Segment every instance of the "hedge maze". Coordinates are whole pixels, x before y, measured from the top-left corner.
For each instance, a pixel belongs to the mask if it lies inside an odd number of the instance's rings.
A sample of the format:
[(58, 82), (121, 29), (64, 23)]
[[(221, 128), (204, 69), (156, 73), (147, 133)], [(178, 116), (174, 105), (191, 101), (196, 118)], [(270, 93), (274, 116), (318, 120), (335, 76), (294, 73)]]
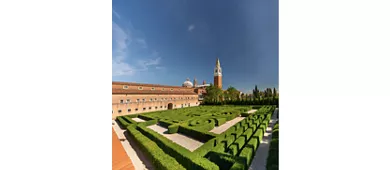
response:
[[(203, 106), (155, 112), (124, 116), (116, 118), (122, 128), (128, 130), (131, 137), (134, 138), (140, 147), (146, 154), (156, 168), (165, 170), (172, 169), (224, 169), (243, 170), (249, 167), (273, 113), (275, 106), (268, 105), (259, 107), (243, 106)], [(178, 133), (188, 136), (204, 143), (204, 144), (192, 152), (151, 129), (146, 127), (155, 124), (167, 128), (167, 133), (171, 134)], [(220, 134), (215, 134), (209, 131), (215, 127), (241, 116), (245, 118)], [(144, 122), (137, 122), (131, 119), (137, 117), (146, 121)], [(251, 114), (244, 114), (251, 109), (256, 109), (257, 111)]]

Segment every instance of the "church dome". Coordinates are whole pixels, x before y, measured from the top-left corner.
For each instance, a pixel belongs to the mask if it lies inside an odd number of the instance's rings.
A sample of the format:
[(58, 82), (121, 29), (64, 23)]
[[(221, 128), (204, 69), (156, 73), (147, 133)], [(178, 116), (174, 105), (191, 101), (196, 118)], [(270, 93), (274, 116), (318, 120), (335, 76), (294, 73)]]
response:
[(183, 87), (193, 87), (193, 83), (188, 79), (183, 83)]

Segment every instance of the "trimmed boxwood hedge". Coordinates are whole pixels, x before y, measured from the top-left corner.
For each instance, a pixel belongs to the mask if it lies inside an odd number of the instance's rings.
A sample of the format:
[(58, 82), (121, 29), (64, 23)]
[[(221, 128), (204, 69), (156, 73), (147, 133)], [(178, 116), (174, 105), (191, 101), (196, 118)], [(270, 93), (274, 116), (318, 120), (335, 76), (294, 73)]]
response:
[(138, 117), (138, 118), (143, 119), (148, 121), (149, 120), (153, 120), (154, 118), (143, 114), (139, 114)]
[(145, 126), (149, 126), (152, 125), (157, 124), (157, 120), (148, 120), (150, 121), (142, 122), (137, 123), (140, 124), (141, 126), (141, 124)]
[(254, 134), (253, 134), (252, 138), (257, 139), (257, 140), (260, 145), (261, 140), (262, 142), (263, 134), (264, 134), (261, 128), (258, 128)]
[(217, 136), (215, 135), (214, 135), (210, 132), (203, 132), (193, 129), (188, 126), (182, 125), (179, 126), (178, 132), (190, 137), (191, 137), (198, 140), (202, 142), (206, 142), (211, 139)]
[(219, 167), (205, 158), (197, 156), (185, 148), (175, 143), (154, 131), (145, 127), (145, 126), (140, 125), (136, 127), (140, 132), (155, 142), (162, 149), (168, 154), (173, 157), (181, 164), (185, 167), (185, 168), (190, 169), (198, 170), (219, 169)]
[(179, 125), (177, 124), (173, 124), (169, 126), (168, 127), (168, 134), (170, 134), (177, 133), (179, 128)]
[(248, 169), (251, 163), (255, 153), (253, 149), (254, 148), (252, 148), (248, 146), (244, 147), (239, 155), (239, 157), (244, 158), (245, 160), (245, 169)]
[(136, 142), (140, 147), (144, 154), (145, 152), (147, 156), (151, 161), (156, 169), (167, 170), (176, 169), (185, 170), (185, 168), (180, 164), (176, 161), (176, 159), (172, 157), (167, 154), (154, 142), (145, 136), (133, 127), (129, 126), (127, 128), (130, 135)]
[(242, 148), (245, 145), (246, 141), (244, 136), (240, 136), (234, 143), (229, 146), (228, 153), (229, 153), (234, 156), (238, 154), (238, 153)]
[(223, 124), (227, 121), (226, 118), (217, 118), (216, 121), (217, 126), (221, 126)]
[(229, 169), (235, 162), (235, 158), (232, 156), (228, 154), (218, 152), (210, 151), (206, 157), (211, 161), (218, 165), (220, 169), (225, 170)]
[(163, 120), (159, 120), (158, 123), (159, 125), (163, 127), (168, 128), (168, 126), (172, 125), (173, 123)]
[[(278, 168), (279, 162), (279, 149), (279, 134), (278, 136), (279, 131), (278, 126), (279, 128), (278, 123), (274, 126), (274, 129), (272, 135), (272, 139), (270, 145), (269, 154), (268, 152), (267, 162), (266, 166), (267, 170), (273, 170)], [(276, 126), (276, 130), (275, 128)]]
[(117, 117), (117, 119), (119, 122), (120, 128), (122, 129), (126, 129), (128, 125), (129, 126), (131, 123), (126, 120), (122, 117), (120, 116), (121, 117)]

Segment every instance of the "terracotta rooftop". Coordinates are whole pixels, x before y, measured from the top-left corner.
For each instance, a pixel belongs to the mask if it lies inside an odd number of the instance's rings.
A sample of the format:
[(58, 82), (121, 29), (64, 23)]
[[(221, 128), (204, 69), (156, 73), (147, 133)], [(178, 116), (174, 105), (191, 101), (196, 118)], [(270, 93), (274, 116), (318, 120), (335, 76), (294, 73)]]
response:
[(112, 89), (112, 94), (176, 94), (181, 95), (179, 94), (188, 95), (194, 95), (198, 94), (193, 91), (173, 91), (167, 90), (163, 91), (157, 90), (143, 90), (125, 89)]
[(115, 85), (124, 85), (139, 86), (143, 86), (158, 87), (176, 88), (183, 88), (188, 89), (187, 87), (177, 86), (164, 85), (156, 84), (151, 84), (139, 83), (127, 82), (123, 82), (113, 81), (112, 84)]
[(133, 170), (135, 169), (130, 159), (125, 151), (116, 134), (113, 128), (112, 129), (112, 170)]

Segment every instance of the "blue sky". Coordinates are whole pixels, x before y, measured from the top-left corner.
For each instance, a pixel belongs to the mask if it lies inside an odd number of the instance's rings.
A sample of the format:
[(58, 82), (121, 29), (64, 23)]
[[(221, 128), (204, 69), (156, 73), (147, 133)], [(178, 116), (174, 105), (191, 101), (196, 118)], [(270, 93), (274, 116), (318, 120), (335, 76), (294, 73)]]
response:
[(204, 80), (208, 83), (213, 82), (213, 70), (215, 65), (216, 57), (220, 58), (221, 65), (223, 70), (223, 89), (232, 86), (244, 92), (251, 91), (256, 84), (261, 89), (268, 87), (278, 87), (278, 0), (248, 0), (244, 1), (230, 0), (218, 0), (214, 1), (206, 0), (187, 1), (183, 0), (113, 0), (112, 19), (113, 40), (112, 45), (113, 49), (112, 58), (112, 81), (119, 81), (173, 85), (179, 86), (188, 78), (192, 80), (196, 77), (199, 83)]

